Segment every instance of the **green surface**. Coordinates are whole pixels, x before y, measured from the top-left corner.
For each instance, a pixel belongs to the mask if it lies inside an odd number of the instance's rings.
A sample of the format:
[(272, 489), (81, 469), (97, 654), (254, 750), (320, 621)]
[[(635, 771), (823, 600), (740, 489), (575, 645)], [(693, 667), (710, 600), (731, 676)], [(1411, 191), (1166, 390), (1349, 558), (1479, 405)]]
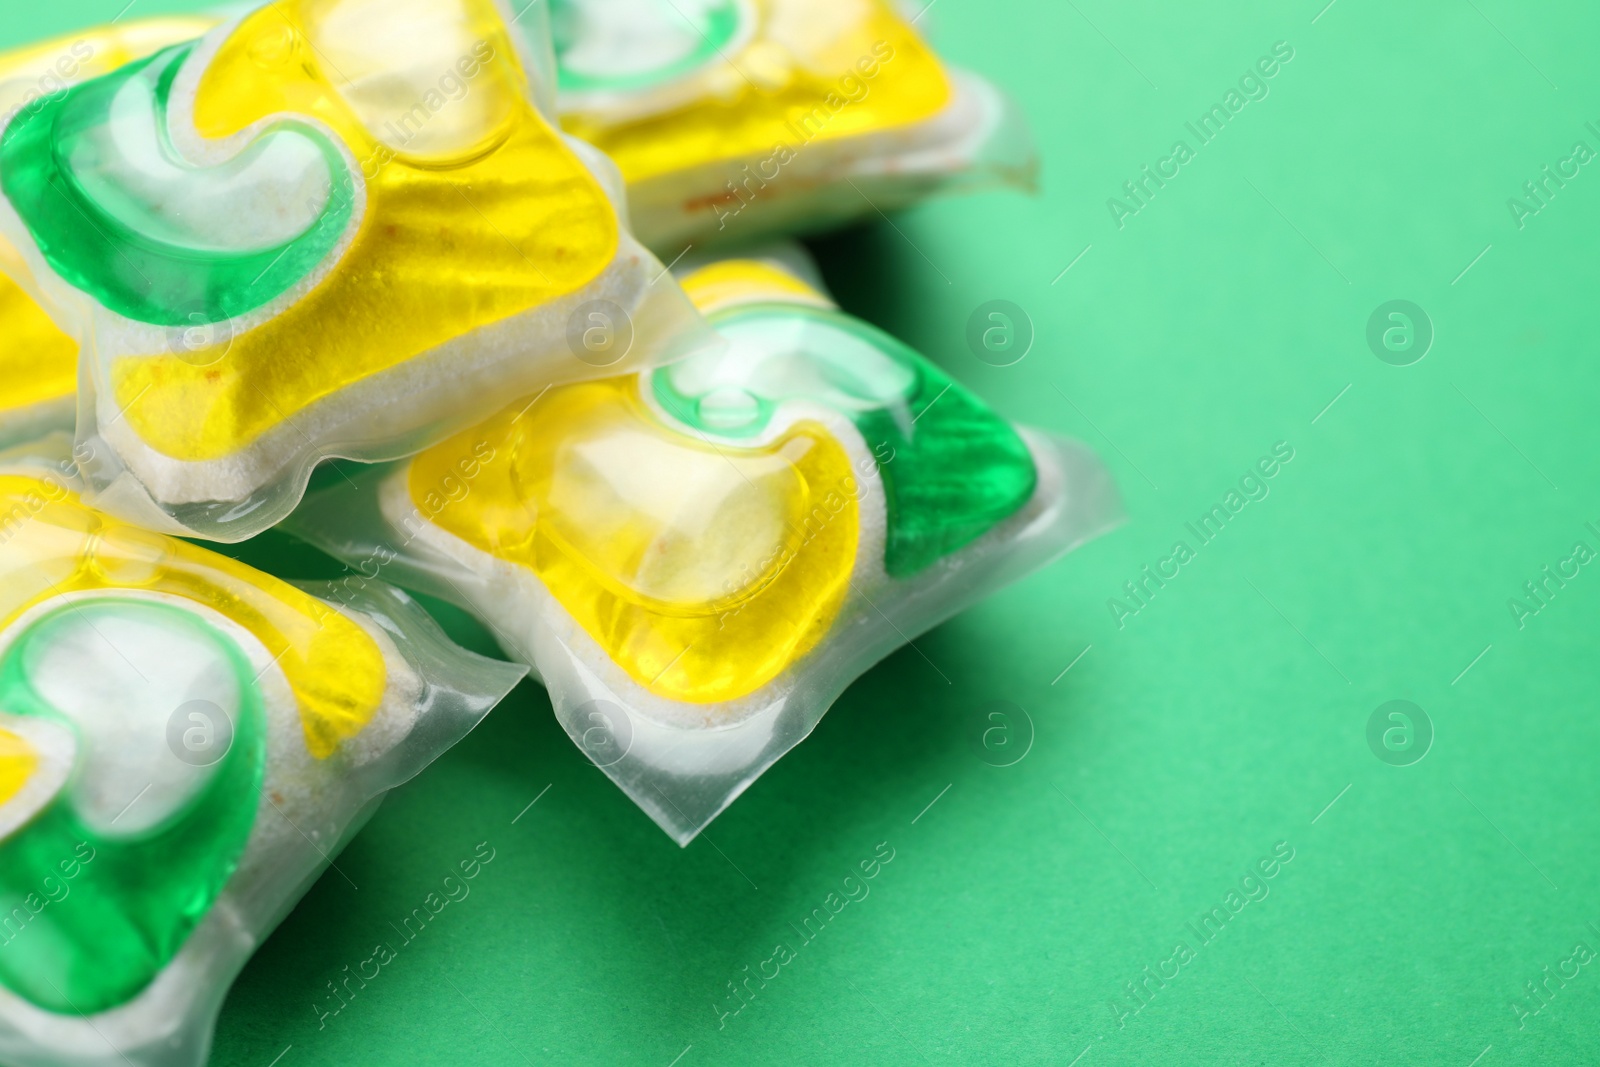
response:
[[(556, 725), (541, 691), (525, 685), (472, 736), (388, 804), (338, 862), (350, 879), (324, 877), (240, 977), (220, 1022), (220, 1065), (491, 1064), (1071, 1064), (1432, 1064), (1592, 1063), (1600, 1053), (1600, 973), (1573, 960), (1576, 943), (1600, 949), (1596, 676), (1600, 575), (1586, 566), (1520, 627), (1507, 602), (1581, 542), (1600, 549), (1600, 421), (1593, 417), (1594, 234), (1600, 231), (1600, 178), (1589, 165), (1519, 230), (1506, 201), (1600, 126), (1593, 8), (1503, 0), (1341, 1), (1285, 4), (940, 3), (922, 20), (950, 57), (1001, 80), (1027, 107), (1044, 147), (1043, 197), (994, 194), (930, 205), (818, 244), (826, 275), (849, 309), (900, 335), (1010, 417), (1082, 436), (1104, 452), (1126, 490), (1130, 524), (923, 638), (853, 686), (820, 727), (683, 852), (585, 762)], [(328, 990), (485, 839), (497, 850), (465, 901), (451, 905), (338, 1015), (316, 1021)], [(1023, 306), (1038, 334), (1029, 355), (1011, 368), (988, 367), (966, 349), (967, 316), (991, 298)], [(1393, 367), (1367, 348), (1368, 316), (1395, 298), (1425, 307), (1436, 336), (1421, 363)], [(1415, 766), (1382, 763), (1366, 741), (1372, 712), (1400, 698), (1424, 708), (1436, 737)], [(1213, 142), (1198, 148), (1186, 129), (1280, 39), (1296, 53)], [(972, 748), (993, 699), (1025, 707), (1037, 738), (1015, 766), (991, 767)], [(1295, 451), (1243, 508), (1208, 545), (1187, 531), (1282, 441)], [(1105, 201), (1187, 137), (1194, 157), (1119, 231)], [(812, 943), (792, 931), (882, 841), (895, 857)], [(16, 39), (115, 14), (118, 5), (67, 0), (18, 9), (2, 30)], [(780, 941), (798, 949), (748, 1008), (717, 1026), (728, 983), (761, 966)], [(1119, 630), (1106, 600), (1167, 559), (1168, 583)], [(1115, 1014), (1145, 967), (1178, 971), (1138, 1014)], [(248, 553), (300, 574), (313, 557), (271, 535)], [(1262, 890), (1204, 946), (1187, 924)], [(1517, 1021), (1528, 983), (1563, 970), (1539, 1015)]]

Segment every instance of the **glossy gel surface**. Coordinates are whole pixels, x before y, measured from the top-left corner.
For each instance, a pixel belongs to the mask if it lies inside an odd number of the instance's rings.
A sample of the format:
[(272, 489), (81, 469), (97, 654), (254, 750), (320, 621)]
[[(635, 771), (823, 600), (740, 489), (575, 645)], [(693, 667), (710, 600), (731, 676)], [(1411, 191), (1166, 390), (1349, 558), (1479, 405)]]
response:
[[(817, 423), (799, 422), (765, 446), (715, 443), (662, 422), (639, 396), (640, 379), (627, 377), (552, 389), (540, 402), (538, 419), (521, 418), (519, 405), (415, 458), (407, 484), (420, 513), (480, 550), (530, 569), (599, 646), (641, 686), (672, 699), (709, 704), (739, 697), (766, 683), (823, 637), (846, 594), (858, 542), (858, 506), (849, 456)], [(441, 499), (439, 486), (458, 483), (469, 475), (472, 489), (456, 500)], [(496, 459), (480, 465), (473, 456), (485, 443)]]
[(0, 144), (0, 183), (53, 268), (112, 310), (138, 323), (189, 330), (201, 342), (118, 358), (109, 369), (116, 407), (145, 442), (169, 458), (196, 461), (229, 456), (324, 397), (473, 331), (540, 306), (586, 285), (612, 260), (619, 240), (616, 216), (598, 183), (537, 110), (505, 27), (491, 0), (280, 0), (190, 49), (174, 49), (101, 81), (85, 83), (8, 130)]
[(694, 429), (735, 439), (760, 433), (784, 404), (804, 399), (849, 416), (872, 451), (885, 489), (888, 525), (884, 565), (889, 576), (907, 577), (966, 545), (1021, 508), (1033, 493), (1036, 477), (1031, 455), (1017, 433), (964, 388), (895, 338), (841, 312), (794, 301), (743, 304), (710, 314), (710, 321), (731, 347), (697, 355), (652, 374), (656, 398), (666, 410)]
[[(27, 910), (28, 923), (1, 933), (0, 984), (45, 1010), (78, 1015), (105, 1011), (134, 997), (170, 962), (231, 877), (246, 844), (262, 797), (266, 729), (257, 672), (235, 640), (182, 602), (211, 609), (250, 633), (271, 654), (295, 698), (307, 751), (325, 760), (371, 721), (388, 678), (383, 655), (371, 637), (346, 617), (278, 579), (184, 542), (132, 527), (87, 508), (54, 480), (0, 474), (0, 525), (7, 535), (0, 557), (0, 628), (13, 636), (0, 657), (0, 902)], [(223, 715), (231, 725), (231, 741), (215, 759), (183, 759), (173, 739), (193, 729), (216, 729)], [(70, 883), (71, 906), (49, 904), (50, 895)], [(167, 594), (160, 601), (117, 595), (131, 591)]]
[(639, 376), (555, 389), (539, 399), (539, 418), (527, 419), (525, 402), (412, 460), (407, 481), (416, 514), (493, 556), (528, 568), (616, 664), (651, 693), (694, 704), (732, 700), (759, 689), (806, 653), (831, 628), (850, 587), (860, 541), (862, 483), (845, 446), (810, 418), (777, 420), (786, 406), (802, 403), (839, 412), (858, 427), (884, 488), (888, 526), (883, 567), (890, 577), (905, 578), (974, 541), (1029, 501), (1037, 479), (1030, 452), (1012, 428), (936, 368), (893, 338), (835, 310), (825, 296), (769, 263), (731, 259), (684, 277), (683, 286), (730, 346)]
[[(335, 187), (353, 187), (353, 179), (332, 141), (310, 127), (267, 130), (235, 157), (205, 169), (184, 164), (171, 145), (168, 133), (173, 82), (195, 48), (190, 43), (168, 49), (76, 88), (21, 122), (0, 143), (0, 165), (5, 192), (56, 274), (127, 319), (164, 326), (208, 325), (246, 313), (269, 302), (316, 268), (343, 238), (353, 206), (349, 198), (329, 195)], [(230, 229), (246, 231), (239, 240), (218, 239)], [(229, 217), (235, 213), (255, 220), (245, 227)]]
[(24, 739), (8, 731), (0, 730), (0, 807), (11, 801), (33, 777), (37, 769), (38, 759), (37, 755)]
[[(660, 109), (634, 99), (623, 105), (580, 100), (563, 118), (564, 127), (610, 154), (629, 182), (638, 182), (705, 164), (760, 155), (777, 167), (786, 161), (778, 146), (792, 153), (813, 142), (882, 133), (937, 115), (951, 97), (951, 85), (941, 63), (885, 0), (754, 0), (695, 3), (684, 10), (671, 0), (567, 0), (556, 5), (557, 57), (563, 88), (643, 94), (673, 88)], [(638, 28), (660, 22), (661, 34), (645, 35)]]
[(275, 658), (296, 696), (308, 751), (317, 758), (328, 758), (341, 742), (360, 733), (376, 711), (388, 677), (381, 651), (359, 626), (325, 604), (274, 577), (181, 540), (143, 530), (88, 508), (58, 483), (14, 474), (0, 475), (0, 527), (8, 532), (0, 557), (0, 628), (34, 605), (68, 592), (139, 589), (176, 595), (210, 607), (249, 631)]
[[(100, 27), (0, 54), (0, 117), (8, 122), (26, 113), (44, 110), (53, 95), (83, 79), (101, 75), (175, 43), (198, 37), (213, 24), (210, 20), (195, 18), (152, 18), (116, 26)], [(71, 397), (77, 389), (77, 343), (53, 324), (43, 310), (10, 278), (0, 274), (0, 415), (44, 402)], [(21, 269), (21, 263), (13, 249), (0, 246), (0, 268)]]
[(655, 0), (551, 0), (551, 16), (554, 47), (560, 59), (557, 81), (562, 92), (608, 89), (646, 90), (694, 73), (740, 43), (740, 38), (754, 27), (754, 16), (746, 0), (684, 0), (676, 4)]
[[(31, 821), (0, 844), (0, 900), (17, 901), (33, 916), (0, 951), (0, 984), (39, 1007), (58, 1013), (86, 1015), (105, 1011), (137, 995), (174, 956), (224, 888), (246, 846), (258, 806), (266, 754), (264, 713), (250, 663), (231, 639), (192, 613), (166, 604), (123, 599), (82, 599), (49, 612), (32, 622), (0, 659), (0, 708), (8, 718), (36, 720), (71, 737), (76, 765), (65, 785)], [(234, 727), (229, 749), (209, 768), (184, 767), (187, 791), (162, 808), (160, 822), (131, 827), (92, 811), (95, 764), (119, 764), (127, 757), (114, 749), (127, 744), (122, 731), (92, 734), (84, 727), (104, 710), (59, 706), (34, 677), (48, 659), (69, 656), (109, 633), (124, 634), (132, 626), (159, 631), (190, 655), (208, 651), (212, 667), (209, 691), (231, 690), (230, 713)], [(115, 723), (118, 727), (155, 733), (159, 744), (164, 720)], [(161, 801), (138, 796), (126, 810)], [(172, 693), (175, 708), (185, 695)], [(155, 758), (177, 760), (163, 751)]]
[(72, 396), (76, 391), (78, 345), (57, 327), (41, 308), (21, 288), (0, 274), (0, 414), (21, 410), (36, 404)]

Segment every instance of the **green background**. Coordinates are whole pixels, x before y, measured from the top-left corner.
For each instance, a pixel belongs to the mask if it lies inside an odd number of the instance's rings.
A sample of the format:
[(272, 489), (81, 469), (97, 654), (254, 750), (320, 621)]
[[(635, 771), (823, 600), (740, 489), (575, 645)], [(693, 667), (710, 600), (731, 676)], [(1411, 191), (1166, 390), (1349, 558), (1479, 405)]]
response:
[[(843, 305), (913, 343), (1012, 418), (1085, 438), (1106, 456), (1126, 494), (1130, 523), (920, 639), (853, 685), (816, 730), (686, 850), (680, 850), (579, 755), (530, 684), (384, 810), (297, 908), (241, 975), (220, 1018), (218, 1065), (410, 1064), (1277, 1063), (1592, 1063), (1600, 1049), (1600, 967), (1583, 967), (1522, 1024), (1512, 1006), (1583, 943), (1600, 949), (1595, 650), (1600, 568), (1585, 567), (1520, 629), (1507, 602), (1599, 522), (1592, 236), (1600, 231), (1600, 167), (1589, 165), (1519, 230), (1506, 201), (1600, 125), (1593, 6), (1484, 0), (1145, 3), (941, 0), (922, 21), (947, 57), (996, 79), (1020, 100), (1038, 132), (1045, 170), (1037, 199), (1005, 192), (941, 201), (814, 243)], [(497, 851), (467, 900), (451, 906), (323, 1030), (312, 1005), (482, 840)], [(1121, 230), (1105, 202), (1158, 158), (1278, 40), (1295, 58)], [(746, 1009), (719, 1028), (715, 1004), (883, 841), (896, 858)], [(1368, 315), (1392, 298), (1420, 304), (1437, 333), (1426, 359), (1402, 368), (1378, 360), (1365, 341)], [(963, 340), (969, 314), (991, 298), (1024, 307), (1037, 337), (1016, 366), (985, 366)], [(1367, 719), (1392, 698), (1419, 704), (1437, 735), (1420, 763), (1391, 767), (1368, 748)], [(1213, 542), (1200, 548), (1185, 530), (1280, 440), (1295, 456)], [(977, 758), (982, 706), (999, 699), (1024, 707), (1036, 735), (1025, 759), (1002, 769)], [(1206, 946), (1187, 929), (1281, 841), (1294, 859)], [(112, 17), (122, 0), (9, 5), (6, 44)], [(1106, 602), (1182, 538), (1198, 555), (1120, 629)], [(327, 559), (271, 534), (243, 553), (282, 574), (336, 574)], [(1196, 955), (1134, 1015), (1124, 986), (1165, 961), (1181, 938)], [(451, 614), (452, 631), (487, 651), (484, 633)], [(141, 0), (129, 17), (177, 6)]]

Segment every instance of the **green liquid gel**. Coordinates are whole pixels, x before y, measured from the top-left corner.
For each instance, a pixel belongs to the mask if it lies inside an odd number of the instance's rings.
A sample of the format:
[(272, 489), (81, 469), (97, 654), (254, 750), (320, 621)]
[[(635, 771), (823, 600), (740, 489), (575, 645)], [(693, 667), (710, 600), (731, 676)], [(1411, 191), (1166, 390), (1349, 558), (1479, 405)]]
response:
[(711, 322), (730, 343), (726, 351), (697, 356), (653, 373), (654, 396), (665, 410), (693, 429), (735, 439), (761, 434), (782, 403), (803, 400), (823, 405), (850, 418), (874, 453), (887, 498), (888, 533), (884, 560), (887, 574), (904, 579), (970, 543), (1027, 504), (1038, 479), (1030, 451), (1014, 429), (965, 389), (903, 343), (869, 325), (836, 311), (776, 303), (743, 306), (712, 316)]
[(638, 91), (671, 82), (714, 61), (721, 62), (742, 28), (742, 6), (735, 0), (724, 0), (707, 10), (686, 12), (666, 0), (639, 0), (627, 6), (583, 4), (568, 0), (551, 0), (551, 23), (557, 62), (557, 87), (565, 92), (596, 90)]
[(54, 272), (107, 308), (131, 320), (162, 326), (195, 326), (225, 321), (270, 303), (314, 270), (339, 244), (353, 212), (353, 178), (342, 155), (323, 132), (290, 120), (262, 133), (233, 159), (202, 169), (182, 159), (169, 140), (168, 109), (174, 80), (194, 45), (176, 46), (70, 89), (32, 113), (21, 113), (0, 136), (0, 186)]
[[(62, 862), (83, 858), (81, 843), (93, 849), (92, 857), (69, 881), (66, 896), (44, 905), (14, 933), (8, 925), (0, 952), (0, 984), (41, 1009), (62, 1014), (90, 1015), (116, 1007), (138, 995), (173, 958), (212, 906), (234, 872), (250, 836), (260, 798), (266, 757), (265, 712), (250, 664), (233, 640), (199, 617), (172, 605), (125, 599), (79, 599), (34, 621), (0, 658), (0, 710), (9, 716), (46, 719), (76, 734), (78, 755), (67, 783), (46, 807), (0, 846), (0, 921), (45, 898), (44, 879), (51, 875), (60, 883)], [(239, 694), (232, 743), (195, 794), (155, 826), (125, 834), (93, 828), (79, 814), (77, 799), (85, 787), (85, 753), (90, 743), (73, 720), (46, 701), (31, 679), (40, 656), (85, 625), (106, 627), (114, 617), (187, 637), (212, 649)], [(185, 702), (185, 694), (173, 693), (174, 709)]]

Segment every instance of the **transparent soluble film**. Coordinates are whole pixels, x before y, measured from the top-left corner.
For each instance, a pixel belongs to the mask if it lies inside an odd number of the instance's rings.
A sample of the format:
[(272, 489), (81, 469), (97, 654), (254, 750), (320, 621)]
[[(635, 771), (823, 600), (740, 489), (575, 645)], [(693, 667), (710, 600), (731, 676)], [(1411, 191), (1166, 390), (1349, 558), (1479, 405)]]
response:
[(989, 593), (1114, 525), (1122, 514), (1115, 489), (1100, 462), (1082, 445), (1010, 425), (928, 360), (876, 328), (840, 312), (789, 249), (777, 255), (704, 262), (686, 268), (682, 283), (726, 344), (651, 372), (558, 388), (514, 403), (486, 422), (401, 464), (371, 471), (310, 497), (286, 527), (358, 569), (453, 600), (481, 617), (511, 654), (528, 661), (549, 690), (557, 714), (576, 743), (677, 841), (687, 843), (770, 764), (804, 738), (847, 685), (885, 655)]
[[(687, 352), (709, 336), (669, 274), (631, 235), (617, 168), (591, 147), (561, 133), (552, 117), (554, 78), (543, 2), (515, 11), (499, 0), (281, 0), (218, 19), (164, 20), (93, 32), (84, 47), (106, 58), (76, 64), (71, 85), (18, 103), (0, 131), (0, 319), (31, 331), (27, 346), (0, 347), (0, 358), (25, 363), (32, 394), (0, 399), (0, 433), (15, 408), (18, 427), (75, 417), (88, 492), (97, 506), (152, 529), (236, 542), (266, 529), (295, 506), (316, 463), (334, 457), (381, 461), (409, 454), (489, 415), (508, 397), (559, 383), (640, 369)], [(0, 94), (8, 68), (24, 79), (37, 63), (31, 53), (0, 60)], [(589, 344), (598, 321), (611, 340)]]
[(524, 668), (476, 656), (452, 645), (414, 600), (375, 582), (330, 601), (317, 585), (298, 587), (191, 544), (126, 524), (83, 503), (64, 434), (21, 461), (0, 457), (0, 879), (0, 1061), (20, 1067), (196, 1067), (205, 1062), (217, 1013), (232, 981), (249, 957), (395, 786), (407, 781), (473, 728), (525, 673)]
[(746, 242), (770, 235), (821, 230), (950, 190), (1005, 184), (1032, 188), (1037, 167), (1033, 140), (1017, 107), (989, 82), (943, 62), (925, 40), (927, 6), (871, 0), (554, 0), (551, 19), (563, 127), (614, 158), (627, 184), (636, 233), (669, 261), (687, 247)]

